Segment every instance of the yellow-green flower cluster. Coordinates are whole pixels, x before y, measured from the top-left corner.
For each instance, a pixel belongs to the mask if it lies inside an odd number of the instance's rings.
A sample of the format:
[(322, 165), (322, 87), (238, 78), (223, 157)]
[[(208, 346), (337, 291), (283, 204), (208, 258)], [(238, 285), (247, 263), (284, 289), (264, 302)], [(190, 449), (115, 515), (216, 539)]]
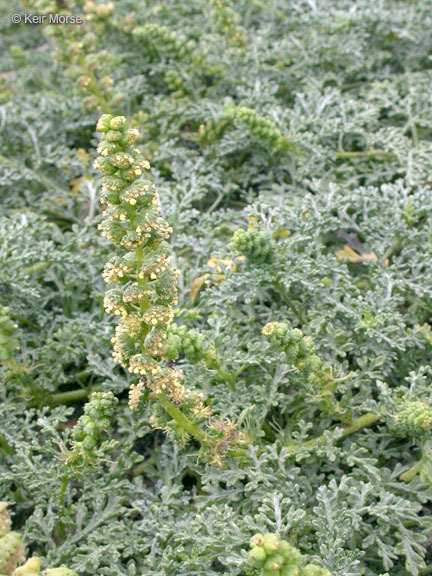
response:
[(210, 119), (204, 123), (200, 124), (198, 132), (196, 138), (201, 144), (205, 145), (209, 145), (215, 142), (221, 138), (227, 128), (231, 123), (230, 119), (223, 116), (222, 117), (214, 120)]
[(317, 405), (323, 412), (334, 415), (343, 413), (342, 409), (334, 394), (337, 381), (333, 378), (331, 369), (325, 367), (322, 358), (315, 352), (315, 345), (312, 338), (304, 335), (300, 329), (294, 328), (287, 322), (270, 322), (263, 327), (262, 333), (275, 350), (284, 354), (286, 362), (298, 370), (305, 378), (304, 383), (309, 396), (309, 400)]
[(196, 47), (195, 41), (187, 39), (184, 35), (174, 30), (171, 30), (165, 26), (150, 22), (142, 26), (136, 27), (133, 31), (133, 35), (138, 39), (145, 42), (156, 53), (160, 53), (171, 58), (178, 60), (183, 60), (190, 57)]
[(250, 541), (250, 545), (251, 549), (248, 556), (249, 562), (254, 568), (258, 569), (261, 576), (331, 576), (329, 571), (319, 566), (311, 564), (302, 567), (302, 556), (299, 550), (287, 541), (279, 538), (276, 534), (271, 533), (261, 534), (254, 534)]
[(301, 554), (295, 547), (285, 540), (280, 540), (276, 534), (267, 533), (265, 534), (256, 534), (251, 538), (250, 543), (251, 549), (248, 556), (249, 562), (253, 567), (261, 569), (262, 576), (297, 576), (300, 574)]
[(101, 447), (105, 433), (109, 430), (115, 413), (115, 409), (118, 401), (112, 392), (94, 392), (89, 401), (84, 407), (84, 413), (79, 419), (73, 430), (73, 435), (74, 449), (88, 453), (90, 453)]
[(102, 3), (98, 4), (90, 0), (85, 3), (83, 8), (86, 15), (86, 20), (99, 22), (100, 21), (104, 21), (113, 15), (114, 7), (114, 3), (112, 2)]
[(271, 235), (264, 231), (254, 227), (252, 227), (247, 230), (241, 229), (236, 230), (231, 241), (231, 249), (236, 252), (243, 255), (250, 261), (258, 263), (267, 262), (271, 260), (274, 249), (274, 244)]
[(11, 524), (7, 509), (7, 502), (0, 502), (0, 574), (7, 576), (13, 575), (15, 570), (20, 563), (24, 561), (24, 548), (22, 544), (20, 534), (16, 532), (11, 532), (10, 529)]
[(82, 2), (70, 0), (66, 3), (43, 0), (25, 0), (25, 6), (37, 14), (51, 14), (60, 13), (65, 16), (73, 16), (79, 19), (78, 23), (71, 25), (45, 25), (44, 30), (45, 34), (52, 40), (56, 59), (68, 65), (67, 74), (74, 83), (82, 98), (84, 106), (89, 109), (99, 109), (106, 110), (114, 108), (119, 105), (123, 97), (121, 93), (113, 87), (114, 80), (111, 74), (117, 63), (117, 59), (113, 52), (98, 49), (98, 40), (110, 25), (114, 8), (114, 2), (98, 3), (92, 1)]
[(10, 530), (11, 523), (7, 509), (7, 503), (5, 502), (0, 502), (0, 536), (3, 536), (9, 532)]
[[(24, 547), (22, 543), (20, 534), (17, 532), (10, 531), (11, 522), (8, 514), (6, 502), (0, 502), (0, 576), (40, 576), (40, 561), (38, 557), (29, 558), (22, 566), (18, 567), (24, 560)], [(77, 576), (77, 574), (65, 567), (61, 567), (56, 569), (49, 569), (42, 572), (41, 576)]]
[(264, 326), (262, 332), (271, 345), (280, 351), (284, 352), (288, 362), (300, 368), (308, 368), (315, 371), (322, 368), (322, 360), (315, 352), (315, 346), (312, 338), (305, 336), (300, 329), (292, 328), (287, 322), (270, 322)]
[(229, 106), (226, 111), (226, 118), (228, 118), (247, 130), (254, 139), (273, 150), (286, 151), (292, 149), (292, 145), (286, 136), (283, 135), (275, 123), (268, 118), (262, 116), (252, 109), (244, 106)]
[(16, 532), (8, 532), (0, 538), (0, 572), (2, 575), (9, 576), (13, 575), (17, 565), (24, 560), (24, 548), (22, 544), (20, 534)]
[(229, 419), (219, 418), (211, 423), (209, 430), (209, 435), (206, 444), (202, 446), (201, 453), (206, 461), (217, 466), (222, 467), (227, 456), (234, 453), (243, 447), (248, 443), (248, 439), (247, 435), (244, 431), (240, 431), (234, 421)]
[(168, 88), (172, 94), (173, 98), (181, 98), (186, 96), (189, 92), (183, 78), (182, 74), (178, 70), (174, 69), (169, 69), (164, 73), (164, 78)]
[(246, 34), (245, 28), (241, 26), (239, 13), (234, 10), (232, 0), (210, 0), (211, 12), (211, 19), (213, 26), (215, 32), (226, 37), (229, 43), (233, 45), (242, 46), (244, 45)]
[(182, 353), (188, 361), (192, 363), (196, 363), (203, 359), (206, 353), (205, 340), (204, 336), (195, 330), (189, 329), (185, 326), (180, 326), (174, 323), (169, 326), (167, 342), (167, 356), (172, 359), (176, 359)]
[(22, 566), (16, 569), (13, 576), (77, 576), (76, 572), (74, 572), (66, 567), (62, 566), (62, 567), (52, 569), (48, 569), (40, 573), (40, 560), (36, 557), (28, 559), (26, 563)]
[(10, 312), (9, 308), (0, 305), (0, 363), (6, 363), (10, 361), (18, 347), (18, 342), (15, 335), (17, 326), (10, 318)]
[(291, 150), (296, 152), (296, 148), (287, 136), (283, 135), (275, 123), (270, 119), (262, 116), (253, 109), (247, 107), (228, 104), (224, 109), (221, 115), (215, 119), (210, 119), (200, 125), (196, 138), (200, 142), (206, 146), (220, 139), (229, 127), (236, 126), (242, 130), (246, 130), (250, 135), (252, 139), (258, 142), (271, 151), (287, 152)]
[(170, 247), (166, 240), (172, 230), (160, 215), (158, 196), (152, 183), (141, 177), (149, 165), (135, 145), (139, 135), (136, 130), (129, 128), (125, 117), (105, 114), (98, 120), (97, 129), (102, 135), (98, 149), (99, 155), (94, 164), (104, 175), (101, 184), (101, 200), (105, 218), (99, 227), (103, 234), (116, 245), (127, 250), (123, 255), (114, 257), (106, 264), (103, 276), (106, 281), (116, 283), (117, 287), (106, 292), (104, 303), (106, 311), (121, 316), (113, 341), (115, 360), (131, 372), (141, 377), (140, 383), (131, 388), (130, 407), (138, 407), (140, 394), (146, 388), (156, 395), (165, 394), (174, 404), (182, 404), (188, 392), (181, 383), (181, 374), (167, 363), (168, 350), (167, 333), (173, 317), (172, 306), (177, 303), (176, 272), (170, 265)]
[(427, 403), (416, 400), (403, 400), (398, 407), (397, 412), (393, 417), (393, 425), (397, 433), (406, 436), (410, 436), (414, 438), (424, 438), (431, 437), (432, 425), (432, 409)]

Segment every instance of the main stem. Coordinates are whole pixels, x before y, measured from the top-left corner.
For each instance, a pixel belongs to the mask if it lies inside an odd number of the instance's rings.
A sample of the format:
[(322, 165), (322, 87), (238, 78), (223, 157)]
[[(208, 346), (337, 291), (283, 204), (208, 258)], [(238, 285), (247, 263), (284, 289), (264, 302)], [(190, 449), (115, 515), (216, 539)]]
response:
[(394, 155), (390, 152), (385, 151), (383, 150), (372, 149), (364, 151), (341, 151), (337, 153), (337, 158), (342, 160), (347, 159), (357, 159), (380, 158), (384, 158), (391, 159)]
[[(382, 418), (382, 414), (368, 413), (353, 420), (351, 424), (343, 429), (340, 438), (344, 438), (355, 433), (363, 428), (371, 426)], [(293, 453), (305, 449), (310, 449), (326, 442), (326, 435), (323, 435), (307, 441), (299, 445), (291, 444), (286, 446), (287, 453)]]
[(78, 402), (85, 399), (93, 392), (99, 391), (103, 387), (95, 385), (97, 386), (88, 387), (54, 394), (48, 401), (50, 405), (60, 405), (73, 403)]
[(205, 440), (207, 436), (205, 432), (197, 425), (190, 420), (182, 413), (180, 409), (176, 407), (173, 403), (169, 401), (163, 393), (157, 396), (164, 409), (169, 413), (169, 414), (177, 423), (184, 430), (198, 441), (201, 442)]

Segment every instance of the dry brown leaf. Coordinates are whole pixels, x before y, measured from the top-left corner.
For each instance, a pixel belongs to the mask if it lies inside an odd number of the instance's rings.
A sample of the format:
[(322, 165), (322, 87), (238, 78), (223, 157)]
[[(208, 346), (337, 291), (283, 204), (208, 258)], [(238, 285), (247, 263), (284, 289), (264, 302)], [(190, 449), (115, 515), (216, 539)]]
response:
[(340, 260), (348, 260), (353, 263), (376, 262), (378, 261), (378, 258), (374, 252), (372, 251), (368, 253), (364, 253), (360, 254), (355, 252), (350, 246), (346, 245), (341, 249), (335, 252), (336, 257)]

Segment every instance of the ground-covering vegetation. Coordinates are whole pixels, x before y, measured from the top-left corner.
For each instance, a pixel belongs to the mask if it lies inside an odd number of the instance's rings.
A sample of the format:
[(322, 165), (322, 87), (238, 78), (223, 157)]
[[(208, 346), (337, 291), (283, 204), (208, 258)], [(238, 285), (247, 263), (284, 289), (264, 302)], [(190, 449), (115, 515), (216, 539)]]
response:
[[(9, 576), (145, 576), (419, 576), (432, 573), (432, 266), (432, 16), (428, 0), (295, 0), (119, 0), (113, 3), (73, 0), (0, 1), (0, 423), (0, 573)], [(26, 22), (25, 15), (46, 16), (43, 25)], [(75, 23), (55, 23), (60, 17), (75, 16)]]

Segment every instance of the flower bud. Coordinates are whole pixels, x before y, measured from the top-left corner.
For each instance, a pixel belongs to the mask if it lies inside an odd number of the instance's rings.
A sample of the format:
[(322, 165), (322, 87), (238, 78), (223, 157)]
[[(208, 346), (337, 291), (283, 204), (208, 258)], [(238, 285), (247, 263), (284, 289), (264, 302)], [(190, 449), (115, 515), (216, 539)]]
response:
[(265, 569), (273, 571), (277, 571), (281, 570), (284, 565), (284, 559), (281, 555), (273, 554), (267, 560), (264, 565)]
[(249, 560), (253, 563), (257, 564), (262, 563), (266, 560), (267, 556), (267, 555), (263, 547), (259, 546), (257, 546), (253, 548), (253, 549), (249, 551), (248, 556)]
[(21, 542), (20, 534), (16, 532), (9, 532), (0, 538), (0, 574), (8, 576), (12, 575), (18, 564), (24, 560), (23, 551), (24, 553), (24, 548)]
[(250, 547), (261, 546), (261, 548), (264, 544), (264, 538), (263, 534), (258, 533), (251, 537), (250, 542)]
[(127, 123), (126, 117), (122, 116), (117, 116), (113, 118), (112, 118), (110, 122), (110, 128), (113, 130), (122, 130), (126, 127)]
[(11, 523), (7, 509), (8, 504), (5, 502), (0, 502), (0, 536), (3, 535), (7, 534), (9, 532)]
[(116, 142), (121, 140), (123, 136), (121, 132), (116, 130), (109, 130), (106, 134), (106, 138), (108, 142)]
[(103, 114), (99, 119), (96, 126), (96, 129), (98, 132), (105, 133), (109, 131), (111, 126), (110, 125), (112, 119), (112, 115), (108, 114)]
[(16, 569), (13, 576), (35, 576), (39, 575), (40, 569), (40, 559), (37, 557), (33, 557), (28, 559), (24, 565)]
[(267, 554), (271, 554), (278, 550), (280, 545), (280, 543), (279, 539), (276, 534), (270, 533), (268, 533), (264, 535), (263, 540), (263, 546)]

